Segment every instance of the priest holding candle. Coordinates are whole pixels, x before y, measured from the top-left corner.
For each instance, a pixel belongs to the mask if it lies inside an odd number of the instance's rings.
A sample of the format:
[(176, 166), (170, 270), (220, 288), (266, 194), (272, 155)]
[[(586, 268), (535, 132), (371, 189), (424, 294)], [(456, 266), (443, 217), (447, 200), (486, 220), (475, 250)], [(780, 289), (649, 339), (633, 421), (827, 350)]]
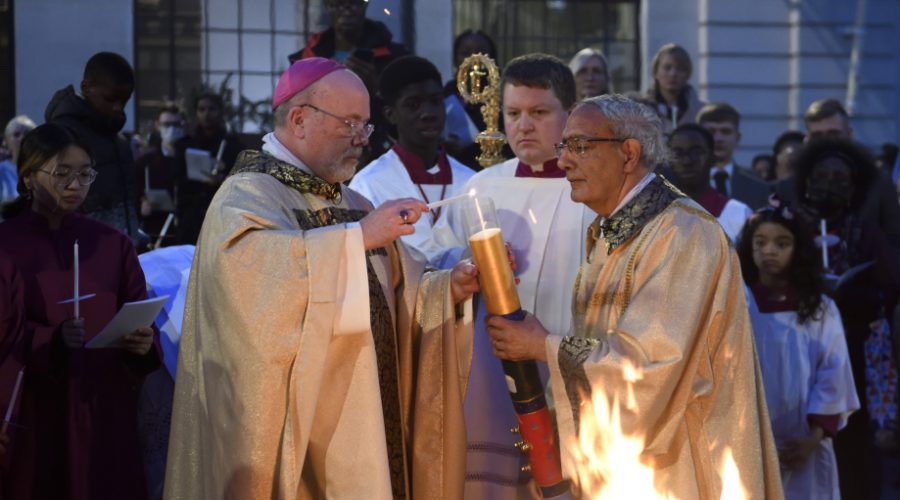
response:
[[(25, 369), (18, 400), (18, 413), (13, 412), (7, 432), (11, 440), (8, 478), (2, 485), (4, 498), (31, 499), (147, 498), (136, 420), (137, 399), (144, 376), (161, 366), (153, 328), (138, 328), (113, 349), (85, 349), (84, 344), (100, 332), (125, 303), (147, 298), (146, 283), (130, 239), (112, 227), (76, 213), (97, 175), (90, 154), (67, 130), (56, 124), (44, 124), (27, 133), (22, 142), (18, 160), (19, 198), (4, 209), (4, 223), (0, 225), (0, 268), (12, 264), (21, 276), (25, 331), (18, 337), (3, 336), (0, 354), (0, 390), (7, 389), (9, 372), (25, 361)], [(0, 400), (5, 401), (9, 394), (0, 391)], [(0, 310), (12, 306), (3, 302)]]
[(243, 151), (213, 200), (199, 238), (190, 277), (177, 375), (165, 488), (166, 498), (388, 498), (461, 499), (465, 469), (465, 434), (462, 407), (471, 359), (472, 334), (470, 296), (478, 288), (474, 266), (464, 262), (450, 270), (428, 272), (395, 240), (413, 233), (420, 218), (430, 216), (424, 202), (409, 197), (385, 202), (375, 209), (363, 196), (340, 184), (350, 178), (372, 131), (368, 91), (362, 81), (344, 66), (320, 57), (297, 61), (281, 75), (274, 91), (275, 132), (265, 135), (263, 151)]
[[(667, 155), (660, 119), (651, 108), (615, 94), (585, 100), (572, 110), (560, 144), (560, 165), (572, 187), (571, 198), (599, 214), (587, 232), (587, 256), (574, 283), (571, 329), (560, 336), (529, 313), (521, 323), (493, 315), (488, 322), (493, 351), (503, 360), (535, 359), (548, 364), (563, 455), (567, 446), (576, 446), (576, 434), (587, 425), (599, 425), (581, 414), (581, 402), (594, 392), (622, 403), (621, 432), (644, 437), (640, 461), (654, 469), (654, 488), (675, 498), (720, 498), (724, 488), (746, 492), (747, 499), (782, 498), (779, 467), (758, 370), (738, 258), (716, 219), (652, 171)], [(565, 471), (570, 478), (588, 472), (573, 466)], [(738, 471), (739, 479), (724, 476), (729, 465)], [(634, 367), (634, 377), (624, 374), (625, 366)]]
[(361, 170), (350, 183), (350, 187), (366, 197), (377, 207), (388, 200), (404, 197), (418, 199), (428, 204), (429, 213), (416, 222), (414, 233), (400, 237), (403, 243), (423, 254), (426, 260), (431, 260), (442, 254), (442, 248), (433, 240), (432, 229), (446, 211), (445, 202), (459, 202), (459, 196), (464, 196), (463, 186), (476, 173), (446, 153), (440, 145), (445, 122), (444, 100), (440, 73), (430, 61), (416, 56), (404, 56), (392, 62), (384, 69), (379, 78), (379, 94), (385, 104), (384, 117), (396, 127), (398, 140), (391, 149)]

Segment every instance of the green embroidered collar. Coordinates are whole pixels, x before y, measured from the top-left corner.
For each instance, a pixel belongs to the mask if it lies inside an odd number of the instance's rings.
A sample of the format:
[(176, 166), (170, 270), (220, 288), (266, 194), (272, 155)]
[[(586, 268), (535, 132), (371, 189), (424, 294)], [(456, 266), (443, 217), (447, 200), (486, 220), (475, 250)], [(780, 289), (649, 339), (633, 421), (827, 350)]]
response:
[(648, 183), (637, 195), (622, 207), (609, 218), (599, 216), (590, 224), (588, 237), (596, 240), (602, 234), (604, 238), (608, 255), (619, 246), (635, 235), (649, 221), (668, 207), (676, 199), (687, 197), (660, 175), (656, 174), (655, 178)]
[(310, 193), (330, 200), (336, 203), (341, 203), (341, 184), (331, 184), (316, 176), (305, 172), (296, 166), (282, 161), (266, 153), (253, 150), (245, 150), (239, 154), (230, 175), (247, 172), (264, 173), (270, 175), (286, 185), (302, 193)]

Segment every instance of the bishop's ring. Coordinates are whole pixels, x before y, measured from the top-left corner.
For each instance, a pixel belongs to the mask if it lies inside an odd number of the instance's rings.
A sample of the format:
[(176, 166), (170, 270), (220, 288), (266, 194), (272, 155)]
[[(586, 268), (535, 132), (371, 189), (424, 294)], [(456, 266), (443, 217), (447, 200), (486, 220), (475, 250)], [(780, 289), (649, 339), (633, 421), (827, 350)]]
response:
[(407, 225), (410, 224), (409, 219), (409, 212), (406, 210), (401, 210), (399, 214), (402, 220), (403, 224)]

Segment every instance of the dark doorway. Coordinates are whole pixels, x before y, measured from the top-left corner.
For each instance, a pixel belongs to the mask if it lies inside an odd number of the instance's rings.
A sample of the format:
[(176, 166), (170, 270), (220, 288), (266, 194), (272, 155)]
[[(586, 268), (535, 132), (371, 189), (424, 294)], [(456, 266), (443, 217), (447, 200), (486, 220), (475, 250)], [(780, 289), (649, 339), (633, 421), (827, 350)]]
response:
[(15, 56), (14, 9), (13, 0), (0, 0), (0, 121), (0, 127), (5, 127), (6, 123), (16, 114), (15, 93)]

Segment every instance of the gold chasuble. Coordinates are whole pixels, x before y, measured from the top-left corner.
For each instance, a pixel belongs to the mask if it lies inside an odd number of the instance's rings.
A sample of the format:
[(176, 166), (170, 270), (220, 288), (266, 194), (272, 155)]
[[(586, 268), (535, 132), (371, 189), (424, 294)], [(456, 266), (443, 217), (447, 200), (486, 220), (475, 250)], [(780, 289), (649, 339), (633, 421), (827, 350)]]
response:
[[(427, 272), (398, 245), (362, 253), (360, 230), (349, 225), (365, 216), (372, 206), (356, 192), (326, 182), (267, 154), (247, 151), (241, 154), (232, 174), (218, 191), (208, 211), (191, 270), (180, 350), (165, 489), (166, 499), (421, 498), (462, 498), (466, 444), (462, 407), (471, 360), (472, 331), (470, 301), (461, 320), (452, 301), (449, 271)], [(367, 273), (353, 282), (348, 269)], [(349, 242), (355, 235), (361, 243), (354, 247)]]
[[(658, 176), (608, 219), (597, 218), (588, 231), (587, 256), (574, 287), (573, 330), (569, 337), (548, 336), (547, 351), (563, 455), (586, 425), (597, 425), (590, 419), (578, 417), (583, 399), (601, 394), (621, 404), (621, 433), (645, 438), (639, 461), (653, 469), (655, 490), (672, 498), (719, 500), (724, 488), (742, 489), (750, 499), (782, 498), (778, 461), (770, 427), (753, 341), (738, 258), (717, 220)], [(732, 455), (740, 480), (722, 473)], [(566, 474), (570, 477), (591, 473), (570, 463)], [(626, 376), (625, 365), (636, 367), (637, 375)]]

